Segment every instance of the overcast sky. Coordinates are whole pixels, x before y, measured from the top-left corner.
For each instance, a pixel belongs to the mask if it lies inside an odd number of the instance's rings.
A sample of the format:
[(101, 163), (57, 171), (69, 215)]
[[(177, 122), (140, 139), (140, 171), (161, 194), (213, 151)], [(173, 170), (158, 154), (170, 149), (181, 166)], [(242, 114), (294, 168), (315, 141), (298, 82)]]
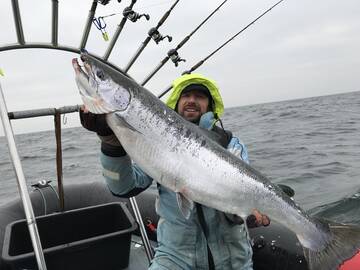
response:
[[(279, 5), (230, 43), (196, 71), (216, 79), (221, 89), (226, 107), (242, 106), (252, 104), (355, 91), (359, 91), (360, 49), (360, 0), (286, 0)], [(33, 49), (0, 52), (0, 67), (6, 75), (0, 79), (9, 111), (74, 105), (81, 103), (77, 90), (71, 65), (71, 60), (76, 54), (55, 50)], [(159, 73), (147, 84), (147, 88), (156, 94), (165, 89), (176, 77), (199, 61), (275, 3), (271, 0), (230, 0), (179, 50), (180, 56), (186, 59), (176, 69), (170, 60)], [(141, 82), (166, 55), (167, 51), (173, 48), (219, 5), (223, 0), (181, 0), (160, 30), (161, 34), (170, 34), (174, 40), (170, 43), (164, 41), (158, 45), (151, 41), (130, 71), (130, 75)], [(138, 0), (134, 7), (134, 11), (151, 14), (150, 22), (142, 19), (136, 23), (127, 22), (111, 55), (109, 61), (121, 67), (125, 66), (140, 44), (146, 38), (148, 30), (156, 25), (158, 21), (174, 2), (165, 0)], [(47, 43), (51, 40), (51, 0), (19, 0), (25, 41)], [(92, 0), (59, 0), (59, 45), (79, 47), (85, 23)], [(17, 42), (10, 0), (0, 0), (0, 46)], [(122, 10), (131, 2), (124, 0), (119, 3), (113, 0), (106, 6), (99, 5), (95, 16), (102, 16), (117, 13), (117, 15), (105, 18), (107, 25), (106, 30), (111, 38), (122, 17)], [(22, 120), (12, 121), (16, 133), (48, 129), (52, 127), (53, 118), (47, 117), (36, 121)], [(100, 32), (94, 26), (90, 33), (86, 48), (91, 53), (103, 56), (109, 43), (103, 40)], [(66, 127), (79, 125), (77, 118), (69, 115)]]

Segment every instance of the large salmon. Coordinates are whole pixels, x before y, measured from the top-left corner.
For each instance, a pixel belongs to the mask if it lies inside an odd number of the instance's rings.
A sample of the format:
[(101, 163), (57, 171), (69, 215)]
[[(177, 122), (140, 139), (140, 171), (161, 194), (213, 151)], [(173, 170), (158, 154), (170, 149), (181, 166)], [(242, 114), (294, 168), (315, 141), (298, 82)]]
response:
[(149, 175), (159, 183), (167, 187), (177, 193), (179, 206), (185, 216), (189, 213), (194, 201), (212, 208), (225, 212), (239, 215), (244, 218), (251, 213), (252, 209), (257, 209), (288, 228), (296, 234), (303, 247), (310, 269), (318, 270), (325, 269), (336, 269), (347, 259), (351, 258), (359, 251), (360, 243), (360, 228), (339, 224), (330, 224), (314, 219), (307, 214), (279, 188), (270, 182), (267, 178), (219, 145), (209, 134), (194, 124), (186, 120), (169, 108), (155, 96), (119, 70), (104, 63), (87, 54), (82, 54), (81, 58), (84, 62), (85, 72), (79, 65), (77, 60), (73, 59), (73, 65), (79, 90), (85, 105), (92, 113), (107, 113), (107, 122), (114, 132), (131, 158)]

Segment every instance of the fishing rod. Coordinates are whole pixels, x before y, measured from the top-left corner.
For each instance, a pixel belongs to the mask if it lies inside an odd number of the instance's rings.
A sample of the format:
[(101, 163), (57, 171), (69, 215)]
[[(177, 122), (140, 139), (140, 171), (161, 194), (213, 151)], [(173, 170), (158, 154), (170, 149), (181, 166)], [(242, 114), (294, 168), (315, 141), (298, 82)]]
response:
[(180, 58), (180, 57), (177, 51), (190, 39), (192, 35), (196, 33), (216, 12), (229, 0), (225, 0), (204, 20), (187, 36), (177, 45), (175, 49), (171, 49), (167, 54), (167, 55), (158, 65), (144, 80), (141, 84), (143, 86), (164, 66), (170, 58), (172, 60), (176, 67), (177, 65), (178, 67), (179, 62), (185, 61), (184, 59)]
[[(183, 72), (182, 75), (191, 73), (197, 69), (209, 59), (224, 47), (230, 42), (236, 38), (236, 37), (242, 33), (252, 25), (258, 20), (273, 9), (275, 7), (285, 0), (280, 0), (275, 4), (268, 9), (255, 19), (230, 38), (220, 46), (203, 59), (201, 60), (193, 66), (188, 70)], [(164, 95), (172, 89), (172, 86), (168, 86), (163, 92), (158, 95), (159, 98), (163, 97)]]
[(148, 14), (140, 14), (136, 12), (132, 9), (135, 4), (137, 0), (132, 0), (130, 5), (123, 10), (123, 17), (117, 28), (115, 33), (103, 57), (103, 60), (107, 61), (119, 36), (122, 31), (125, 24), (127, 20), (129, 20), (133, 22), (135, 22), (142, 17), (145, 17), (147, 21), (148, 19), (149, 21), (150, 17)]
[[(110, 0), (93, 0), (93, 2), (91, 6), (91, 8), (88, 13), (88, 18), (87, 16), (86, 24), (84, 29), (83, 34), (79, 48), (83, 50), (86, 46), (86, 45), (89, 35), (93, 21), (97, 19), (94, 17), (97, 7), (98, 3), (103, 4), (101, 5), (106, 5), (108, 4)], [(58, 20), (57, 16), (58, 10), (58, 5), (57, 0), (53, 0), (53, 22), (52, 20), (53, 26), (53, 34), (52, 36), (53, 40), (53, 44), (57, 44), (57, 30)], [(103, 31), (103, 29), (99, 29), (97, 25), (97, 29), (101, 30), (104, 38), (105, 40), (105, 35)], [(119, 4), (122, 0), (118, 0)]]
[(172, 11), (178, 3), (181, 0), (177, 0), (163, 16), (155, 27), (150, 29), (148, 33), (148, 37), (144, 40), (129, 62), (126, 66), (124, 70), (127, 74), (128, 71), (136, 60), (140, 55), (145, 48), (147, 46), (151, 39), (153, 39), (156, 43), (157, 44), (161, 41), (166, 38), (168, 38), (168, 41), (171, 42), (172, 38), (171, 36), (162, 36), (159, 32), (158, 30), (160, 27), (166, 20)]

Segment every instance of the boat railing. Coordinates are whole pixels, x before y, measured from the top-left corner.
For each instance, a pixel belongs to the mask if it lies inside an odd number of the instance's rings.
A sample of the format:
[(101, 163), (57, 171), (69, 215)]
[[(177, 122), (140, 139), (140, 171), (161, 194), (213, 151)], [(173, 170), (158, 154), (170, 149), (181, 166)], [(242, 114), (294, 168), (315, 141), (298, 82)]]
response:
[[(61, 115), (78, 111), (80, 107), (79, 105), (62, 107), (63, 108), (50, 108), (12, 112), (8, 113), (0, 84), (1, 100), (1, 116), (5, 133), (7, 138), (11, 156), (17, 176), (20, 193), (24, 206), (25, 212), (28, 213), (27, 218), (30, 232), (32, 232), (32, 240), (39, 269), (46, 269), (41, 246), (36, 227), (36, 221), (33, 215), (31, 204), (27, 190), (19, 156), (18, 155), (10, 120), (53, 115), (54, 117), (56, 142), (57, 146), (56, 155), (58, 186), (59, 193), (60, 209), (64, 210), (64, 199), (62, 179), (62, 162), (61, 139)], [(106, 5), (111, 0), (92, 0), (90, 9), (85, 24), (79, 46), (59, 45), (58, 41), (59, 19), (59, 0), (51, 0), (51, 39), (48, 43), (27, 42), (24, 34), (20, 9), (18, 0), (11, 0), (17, 43), (11, 44), (0, 44), (0, 52), (5, 51), (21, 49), (51, 49), (71, 52), (79, 54), (86, 47), (89, 35), (95, 16), (95, 14), (98, 4)], [(135, 12), (132, 9), (137, 0), (131, 0), (130, 5), (124, 9), (123, 16), (109, 44), (103, 57), (99, 57), (89, 52), (87, 53), (117, 69), (119, 69), (107, 61), (120, 35), (125, 24), (129, 20), (134, 22), (142, 16), (130, 17), (133, 15), (140, 15)], [(158, 70), (170, 59), (173, 61), (176, 66), (179, 61), (184, 61), (177, 55), (177, 50), (187, 42), (192, 34), (218, 10), (227, 0), (224, 0), (222, 4), (217, 8), (193, 31), (180, 42), (175, 50), (170, 50), (164, 59), (151, 73), (144, 81), (143, 84), (149, 81)], [(135, 198), (129, 199), (135, 215), (136, 220), (140, 227), (141, 236), (149, 261), (153, 257), (153, 252), (143, 224)], [(183, 73), (190, 73), (199, 67), (207, 60), (269, 11), (284, 0), (280, 0), (274, 5), (244, 28), (233, 36), (222, 45), (192, 67), (189, 71)], [(126, 72), (144, 49), (144, 44), (150, 40), (148, 36), (126, 67)], [(179, 1), (175, 1), (171, 8), (164, 15), (159, 22), (155, 29), (161, 25), (169, 15), (172, 9)], [(159, 97), (161, 97), (172, 88), (170, 86), (161, 93)], [(153, 34), (158, 34), (155, 30)], [(154, 40), (155, 35), (151, 35)]]
[(56, 142), (56, 165), (58, 189), (59, 197), (60, 211), (64, 211), (65, 208), (64, 203), (63, 173), (62, 166), (62, 151), (61, 128), (61, 115), (71, 113), (78, 112), (81, 106), (82, 105), (75, 105), (71, 106), (66, 106), (58, 108), (46, 108), (29, 110), (25, 110), (12, 112), (8, 112), (8, 118), (12, 120), (30, 118), (40, 117), (45, 116), (54, 116), (54, 126)]
[[(64, 211), (65, 207), (64, 196), (63, 177), (62, 158), (61, 122), (61, 115), (71, 113), (77, 112), (81, 109), (81, 105), (73, 105), (69, 106), (65, 106), (57, 108), (45, 108), (28, 110), (16, 111), (7, 113), (8, 119), (12, 120), (21, 119), (40, 117), (47, 116), (54, 116), (54, 126), (56, 142), (56, 159), (57, 181), (59, 200), (60, 210)], [(150, 242), (147, 236), (138, 205), (135, 197), (129, 198), (129, 200), (137, 222), (139, 226), (140, 231), (147, 256), (150, 261), (153, 257), (153, 250), (151, 246)]]
[[(61, 115), (78, 111), (81, 105), (68, 106), (57, 108), (49, 108), (11, 112), (7, 111), (5, 101), (0, 84), (1, 100), (1, 116), (6, 137), (7, 138), (11, 157), (16, 172), (21, 199), (24, 206), (38, 266), (40, 270), (46, 269), (43, 252), (37, 229), (36, 222), (28, 192), (26, 187), (26, 183), (16, 145), (10, 121), (11, 120), (54, 115), (54, 119), (56, 142), (56, 163), (60, 210), (64, 211), (64, 192), (62, 180), (63, 176), (62, 169), (61, 123)], [(109, 1), (103, 0), (93, 0), (85, 24), (80, 43), (78, 47), (63, 45), (58, 45), (59, 7), (59, 0), (52, 0), (51, 9), (52, 16), (51, 31), (51, 41), (48, 43), (34, 43), (26, 42), (26, 38), (24, 34), (19, 4), (19, 0), (11, 0), (17, 43), (13, 44), (5, 44), (0, 45), (0, 52), (5, 51), (30, 48), (31, 49), (41, 48), (42, 49), (52, 49), (66, 51), (76, 53), (80, 53), (86, 46), (98, 4), (106, 5)], [(151, 260), (153, 256), (153, 251), (144, 226), (136, 200), (133, 196), (130, 201), (137, 222), (140, 228), (141, 237), (143, 242), (148, 259)], [(125, 13), (103, 57), (99, 57), (90, 53), (88, 53), (101, 60), (106, 62), (110, 55), (128, 18)], [(127, 8), (128, 13), (132, 8), (137, 0), (131, 0), (130, 4)]]
[(5, 135), (8, 145), (11, 158), (15, 172), (16, 177), (19, 189), (20, 196), (22, 201), (31, 239), (33, 246), (35, 255), (39, 270), (46, 270), (46, 267), (44, 255), (40, 239), (35, 217), (29, 194), (27, 189), (26, 182), (24, 174), (22, 167), (20, 157), (16, 145), (14, 135), (8, 114), (7, 108), (1, 85), (0, 83), (0, 108), (1, 118)]
[[(6, 109), (6, 104), (2, 94), (2, 90), (0, 87), (2, 98), (1, 106), (3, 113), (6, 117), (2, 119), (5, 132), (10, 148), (10, 142), (13, 147), (13, 151), (17, 152), (14, 137), (11, 126), (10, 120), (14, 120), (32, 118), (47, 116), (54, 116), (54, 127), (56, 142), (56, 161), (57, 181), (59, 205), (60, 211), (64, 211), (65, 207), (64, 197), (63, 176), (62, 160), (61, 119), (61, 115), (77, 112), (81, 109), (81, 105), (77, 105), (65, 106), (57, 108), (45, 108), (8, 112)], [(138, 205), (134, 196), (129, 199), (136, 220), (138, 224), (145, 251), (149, 261), (153, 258), (154, 254), (153, 249), (148, 238)], [(27, 195), (21, 195), (23, 202), (26, 202), (26, 207), (24, 204), (24, 209), (29, 209), (28, 212), (33, 214), (30, 199), (24, 198), (29, 196), (26, 190), (25, 176), (20, 177), (20, 181), (24, 181), (24, 183), (18, 184), (25, 187), (20, 193), (22, 194), (27, 193)], [(17, 174), (23, 175), (20, 158), (17, 153), (17, 156), (11, 155), (12, 161), (17, 160), (16, 162), (19, 166), (21, 171)], [(35, 217), (30, 216), (31, 223), (35, 223)], [(41, 247), (38, 247), (39, 253), (40, 254)], [(7, 126), (8, 132), (5, 131)], [(8, 120), (9, 124), (5, 124)], [(45, 269), (44, 265), (43, 268), (38, 269)], [(40, 243), (38, 239), (36, 241)], [(40, 264), (42, 260), (40, 259)]]

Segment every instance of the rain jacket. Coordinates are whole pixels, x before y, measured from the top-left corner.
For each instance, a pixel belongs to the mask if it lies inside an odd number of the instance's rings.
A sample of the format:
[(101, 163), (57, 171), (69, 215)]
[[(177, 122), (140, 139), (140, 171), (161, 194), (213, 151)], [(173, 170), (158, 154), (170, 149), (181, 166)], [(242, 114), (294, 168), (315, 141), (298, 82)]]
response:
[[(158, 246), (153, 260), (149, 268), (151, 270), (209, 270), (207, 244), (211, 251), (216, 270), (252, 269), (252, 250), (248, 234), (243, 225), (234, 224), (221, 212), (214, 209), (202, 206), (208, 236), (207, 240), (200, 224), (196, 207), (192, 211), (189, 219), (185, 218), (179, 209), (175, 193), (162, 185), (157, 185), (158, 191), (158, 197), (156, 203), (156, 212), (160, 217), (157, 229)], [(110, 190), (115, 194), (124, 195), (136, 189), (144, 189), (152, 185), (153, 179), (144, 173), (137, 165), (132, 163), (129, 156), (117, 157), (109, 157), (101, 152), (101, 161), (103, 168), (103, 174)], [(199, 82), (207, 86), (214, 100), (214, 111), (220, 116), (223, 111), (223, 104), (215, 84), (200, 75), (189, 74), (185, 79), (181, 77), (174, 85), (174, 90), (167, 103), (169, 107), (175, 108), (178, 99), (183, 88), (188, 85), (189, 80)], [(244, 161), (248, 162), (247, 151), (245, 147), (238, 138), (233, 137), (228, 144), (228, 150), (240, 156)], [(200, 127), (209, 129), (213, 128), (213, 122), (208, 119), (203, 124), (200, 120)]]

